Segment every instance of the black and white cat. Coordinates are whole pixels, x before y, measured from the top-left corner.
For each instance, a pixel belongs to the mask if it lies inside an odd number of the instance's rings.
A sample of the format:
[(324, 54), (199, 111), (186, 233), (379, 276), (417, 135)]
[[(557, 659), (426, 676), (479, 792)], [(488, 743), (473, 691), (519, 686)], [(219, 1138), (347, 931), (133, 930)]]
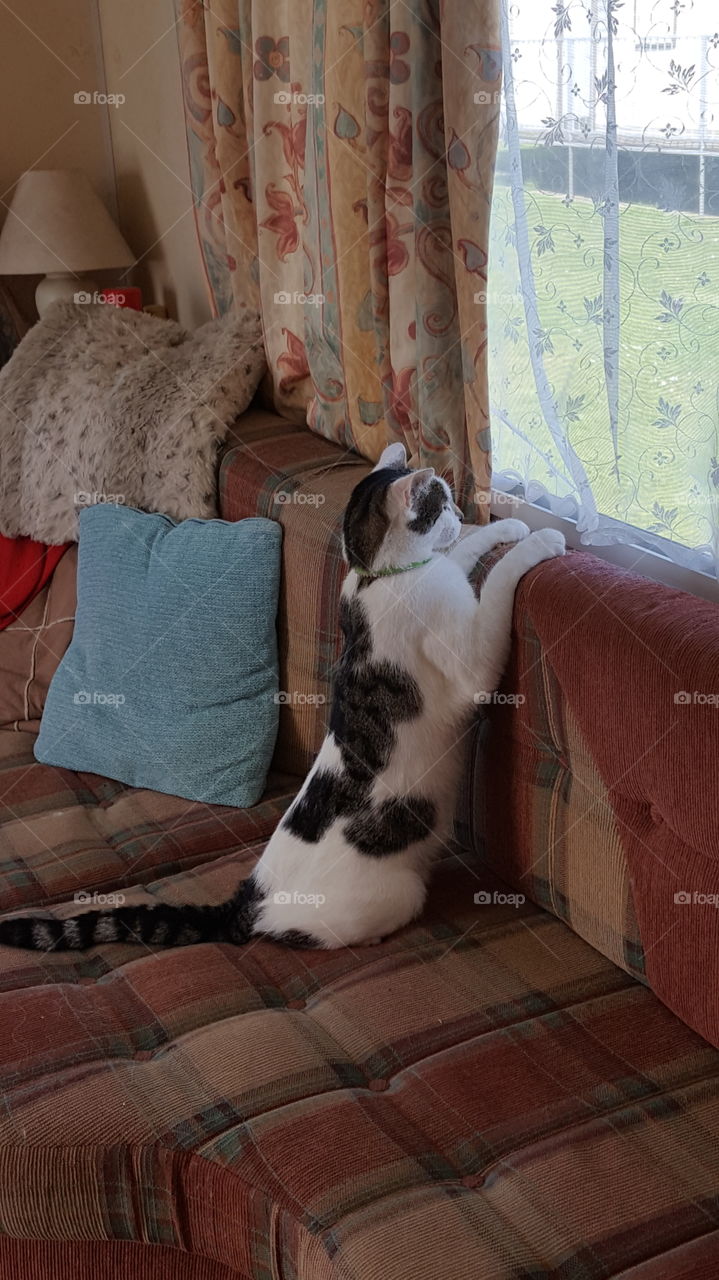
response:
[[(104, 942), (119, 941), (171, 946), (215, 940), (241, 943), (262, 934), (289, 945), (328, 948), (375, 942), (410, 922), (423, 909), (432, 860), (451, 835), (467, 729), (478, 704), (496, 691), (509, 653), (514, 593), (521, 576), (541, 561), (564, 554), (563, 536), (552, 529), (531, 533), (523, 522), (510, 518), (481, 527), (458, 542), (461, 520), (447, 484), (430, 470), (408, 471), (403, 445), (387, 447), (376, 467), (353, 491), (344, 518), (344, 552), (349, 568), (339, 603), (344, 646), (336, 676), (329, 730), (309, 775), (277, 828), (253, 872), (230, 901), (218, 906), (128, 906), (109, 911), (90, 911), (68, 919), (17, 917), (0, 921), (0, 943), (35, 949), (82, 949)], [(499, 543), (517, 542), (489, 572), (478, 601), (467, 578), (480, 556)]]

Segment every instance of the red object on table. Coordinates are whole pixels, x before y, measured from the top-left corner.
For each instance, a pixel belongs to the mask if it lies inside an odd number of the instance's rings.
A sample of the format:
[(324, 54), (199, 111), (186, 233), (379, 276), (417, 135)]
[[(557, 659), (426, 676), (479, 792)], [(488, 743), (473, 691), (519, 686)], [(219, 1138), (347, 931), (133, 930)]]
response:
[(25, 537), (13, 539), (0, 534), (0, 630), (4, 629), (15, 620), (50, 579), (58, 562), (71, 544), (47, 545)]
[(118, 286), (100, 290), (98, 294), (98, 301), (108, 304), (140, 311), (142, 310), (142, 293), (140, 288), (128, 286)]

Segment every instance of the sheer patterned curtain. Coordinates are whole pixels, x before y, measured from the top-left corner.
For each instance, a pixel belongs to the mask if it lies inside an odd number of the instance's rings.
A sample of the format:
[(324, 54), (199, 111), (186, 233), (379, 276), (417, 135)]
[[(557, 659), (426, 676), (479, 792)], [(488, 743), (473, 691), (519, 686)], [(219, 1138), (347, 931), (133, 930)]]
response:
[(495, 181), (488, 288), (490, 396), (495, 485), (576, 520), (584, 544), (628, 541), (658, 550), (680, 563), (715, 574), (719, 549), (719, 13), (713, 0), (517, 0), (503, 0), (503, 127)]

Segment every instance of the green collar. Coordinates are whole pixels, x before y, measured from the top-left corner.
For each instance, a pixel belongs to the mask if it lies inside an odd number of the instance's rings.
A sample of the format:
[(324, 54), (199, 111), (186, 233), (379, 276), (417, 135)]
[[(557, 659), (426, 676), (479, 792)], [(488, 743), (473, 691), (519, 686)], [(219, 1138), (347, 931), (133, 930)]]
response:
[(427, 559), (402, 566), (391, 566), (377, 570), (370, 570), (362, 568), (354, 568), (355, 573), (360, 577), (375, 578), (391, 576), (412, 570), (423, 566), (429, 563), (433, 557)]

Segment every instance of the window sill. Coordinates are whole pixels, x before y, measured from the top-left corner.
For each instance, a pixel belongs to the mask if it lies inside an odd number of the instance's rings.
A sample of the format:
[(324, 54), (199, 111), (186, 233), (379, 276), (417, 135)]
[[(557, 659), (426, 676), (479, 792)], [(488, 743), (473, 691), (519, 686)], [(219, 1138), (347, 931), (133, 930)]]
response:
[(492, 489), (490, 511), (493, 516), (501, 518), (510, 517), (522, 519), (532, 530), (549, 527), (561, 530), (570, 548), (593, 554), (621, 568), (633, 571), (648, 578), (701, 597), (715, 603), (719, 603), (719, 583), (716, 578), (679, 565), (650, 550), (625, 543), (596, 546), (587, 546), (582, 544), (574, 521), (554, 515), (543, 508), (504, 492)]

